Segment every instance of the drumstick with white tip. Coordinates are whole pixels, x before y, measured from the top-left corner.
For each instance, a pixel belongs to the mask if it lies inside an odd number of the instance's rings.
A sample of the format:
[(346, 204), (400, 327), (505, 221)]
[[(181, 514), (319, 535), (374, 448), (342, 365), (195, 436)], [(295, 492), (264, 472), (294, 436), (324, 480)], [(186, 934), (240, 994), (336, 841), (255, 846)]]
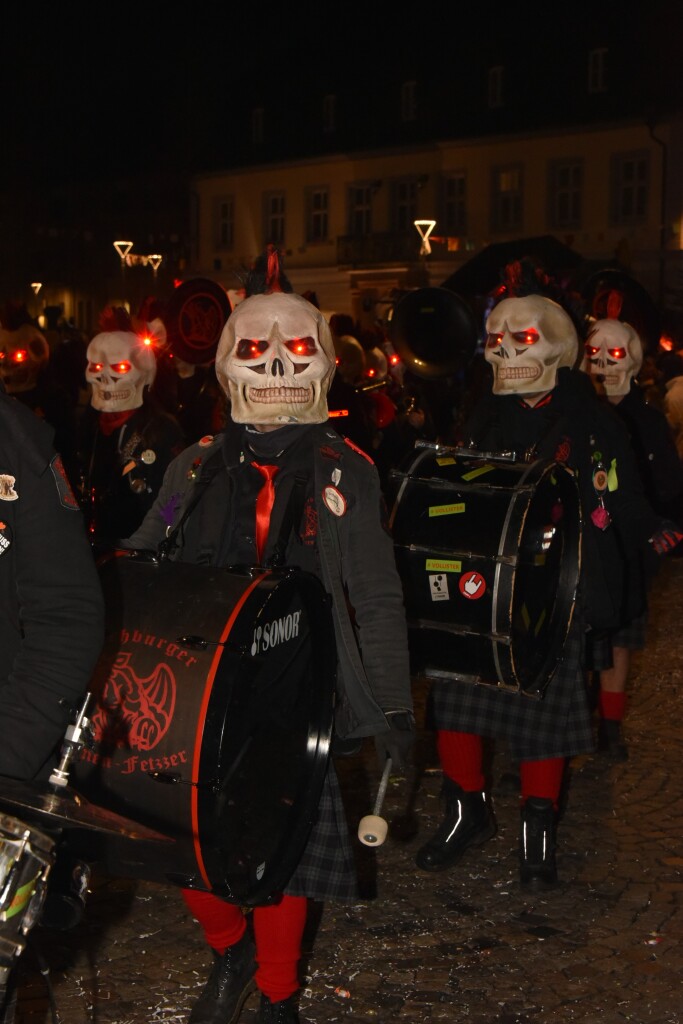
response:
[(387, 757), (376, 797), (373, 814), (364, 816), (359, 823), (358, 832), (358, 839), (366, 846), (378, 846), (383, 844), (386, 838), (388, 830), (388, 824), (380, 815), (381, 810), (387, 788), (392, 765), (392, 759)]

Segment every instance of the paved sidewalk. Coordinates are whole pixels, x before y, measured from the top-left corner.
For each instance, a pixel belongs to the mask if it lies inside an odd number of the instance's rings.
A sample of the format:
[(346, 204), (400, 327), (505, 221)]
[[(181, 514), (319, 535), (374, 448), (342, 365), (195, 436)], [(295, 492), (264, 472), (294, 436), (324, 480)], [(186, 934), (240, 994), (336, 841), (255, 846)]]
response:
[[(501, 750), (494, 759), (492, 793), (500, 831), (494, 839), (466, 856), (454, 871), (431, 876), (414, 867), (414, 853), (439, 820), (439, 776), (430, 734), (420, 732), (416, 761), (424, 769), (413, 805), (420, 831), (416, 835), (405, 812), (410, 800), (410, 780), (392, 780), (384, 809), (385, 817), (397, 819), (385, 845), (376, 851), (356, 844), (367, 898), (350, 907), (326, 906), (308, 934), (301, 1022), (466, 1022), (470, 1024), (620, 1024), (678, 1024), (683, 1021), (683, 736), (681, 721), (683, 684), (683, 557), (667, 560), (653, 591), (647, 649), (636, 658), (626, 732), (630, 753), (628, 762), (616, 765), (600, 754), (574, 759), (559, 839), (560, 889), (537, 898), (521, 894), (517, 878), (518, 795), (503, 778), (510, 766)], [(60, 933), (35, 930), (48, 966), (61, 1024), (184, 1024), (206, 974), (209, 958), (196, 925), (188, 918), (177, 889), (95, 874), (84, 921), (76, 930)], [(352, 828), (371, 810), (378, 778), (371, 747), (361, 757), (340, 765)], [(18, 1024), (53, 1024), (44, 981), (29, 950), (21, 960)], [(254, 1022), (257, 999), (251, 996), (241, 1016), (243, 1024)], [(423, 712), (425, 692), (416, 687), (418, 710)]]

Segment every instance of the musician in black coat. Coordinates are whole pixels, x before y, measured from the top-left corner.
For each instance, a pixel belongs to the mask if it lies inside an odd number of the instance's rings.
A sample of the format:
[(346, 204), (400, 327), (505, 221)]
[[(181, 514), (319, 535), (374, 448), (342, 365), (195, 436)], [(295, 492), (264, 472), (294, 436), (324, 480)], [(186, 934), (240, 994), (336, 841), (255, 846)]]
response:
[(523, 887), (549, 888), (557, 884), (555, 825), (566, 759), (594, 748), (585, 670), (586, 638), (599, 638), (621, 621), (624, 614), (638, 614), (643, 592), (626, 583), (641, 571), (642, 552), (661, 522), (644, 499), (626, 433), (613, 411), (601, 404), (585, 376), (573, 368), (578, 352), (577, 330), (569, 313), (542, 291), (533, 269), (516, 266), (508, 276), (506, 297), (494, 307), (488, 319), (485, 358), (493, 367), (492, 392), (482, 395), (464, 429), (464, 444), (482, 452), (516, 452), (518, 460), (546, 459), (566, 463), (576, 474), (583, 514), (581, 574), (574, 613), (561, 661), (540, 701), (493, 685), (444, 680), (432, 684), (431, 707), (444, 778), (445, 818), (435, 834), (417, 853), (417, 865), (434, 872), (454, 866), (468, 847), (482, 843), (495, 834), (496, 824), (486, 792), (482, 763), (484, 738), (504, 739), (512, 756), (520, 762), (522, 808), (519, 840), (520, 880)]

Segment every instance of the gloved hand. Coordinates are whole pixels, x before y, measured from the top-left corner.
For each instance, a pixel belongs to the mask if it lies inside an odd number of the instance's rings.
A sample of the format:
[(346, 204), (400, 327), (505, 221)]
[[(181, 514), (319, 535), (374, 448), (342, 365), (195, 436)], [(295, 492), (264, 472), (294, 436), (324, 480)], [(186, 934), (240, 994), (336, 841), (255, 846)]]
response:
[(415, 720), (413, 714), (406, 710), (384, 712), (389, 726), (388, 731), (375, 736), (375, 744), (381, 770), (389, 756), (392, 760), (392, 769), (397, 770), (404, 770), (408, 765), (409, 759), (415, 738)]
[(664, 521), (660, 529), (651, 537), (649, 542), (653, 545), (655, 552), (659, 555), (663, 555), (667, 554), (675, 548), (683, 539), (683, 533), (674, 522)]

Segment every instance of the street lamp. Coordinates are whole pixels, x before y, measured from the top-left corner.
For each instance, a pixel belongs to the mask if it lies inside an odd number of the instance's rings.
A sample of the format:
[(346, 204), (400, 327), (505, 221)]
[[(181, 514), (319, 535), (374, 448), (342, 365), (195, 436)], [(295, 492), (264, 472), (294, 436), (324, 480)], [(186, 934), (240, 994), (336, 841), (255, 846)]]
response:
[(132, 248), (134, 243), (132, 241), (122, 240), (117, 240), (113, 242), (114, 247), (120, 258), (121, 264), (122, 294), (122, 299), (125, 303), (125, 275), (126, 257)]
[(31, 282), (31, 287), (35, 295), (37, 296), (42, 287), (42, 282)]
[(152, 266), (154, 279), (156, 280), (157, 274), (158, 269), (163, 259), (162, 255), (156, 254), (151, 254), (147, 256), (148, 263)]
[(418, 232), (422, 240), (419, 255), (425, 257), (431, 254), (431, 246), (429, 241), (429, 237), (436, 225), (436, 221), (431, 219), (426, 219), (422, 220), (415, 220), (414, 225)]

